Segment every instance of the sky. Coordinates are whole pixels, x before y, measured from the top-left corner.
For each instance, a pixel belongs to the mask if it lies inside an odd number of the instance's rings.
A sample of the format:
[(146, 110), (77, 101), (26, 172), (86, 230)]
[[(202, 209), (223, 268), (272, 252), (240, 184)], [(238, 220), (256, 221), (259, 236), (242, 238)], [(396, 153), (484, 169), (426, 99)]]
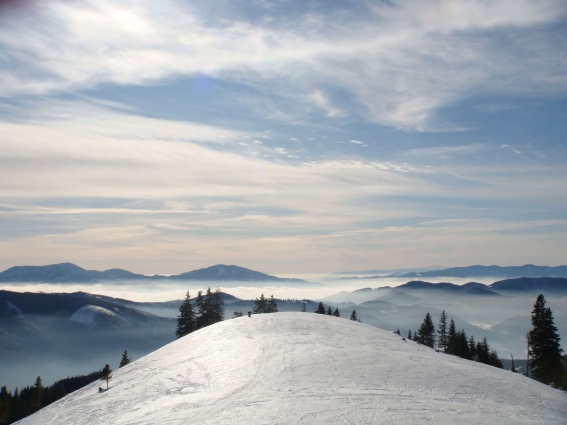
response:
[(324, 273), (365, 269), (434, 266), (564, 264), (567, 239), (567, 3), (563, 0), (402, 0), (398, 1), (272, 0), (136, 0), (0, 1), (0, 268), (68, 262), (90, 269), (124, 268), (135, 272), (173, 274), (217, 264), (234, 264), (269, 273)]

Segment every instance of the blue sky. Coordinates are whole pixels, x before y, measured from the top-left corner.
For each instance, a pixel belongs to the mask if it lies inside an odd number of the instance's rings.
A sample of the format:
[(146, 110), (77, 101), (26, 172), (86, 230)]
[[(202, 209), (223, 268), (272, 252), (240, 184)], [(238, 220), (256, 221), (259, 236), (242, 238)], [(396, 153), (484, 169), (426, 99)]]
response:
[(36, 1), (0, 2), (0, 267), (70, 261), (89, 269), (120, 267), (143, 273), (177, 273), (218, 263), (236, 264), (272, 273), (316, 273), (358, 269), (481, 264), (564, 264), (567, 245), (567, 4), (564, 0), (439, 1), (186, 1)]

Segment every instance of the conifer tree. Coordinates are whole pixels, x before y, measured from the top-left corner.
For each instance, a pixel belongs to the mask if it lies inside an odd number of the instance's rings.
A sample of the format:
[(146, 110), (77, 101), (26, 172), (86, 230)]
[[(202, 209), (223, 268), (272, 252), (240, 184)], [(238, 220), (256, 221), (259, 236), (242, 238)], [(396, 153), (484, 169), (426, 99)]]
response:
[(482, 341), (478, 343), (477, 342), (476, 352), (477, 356), (478, 354), (479, 362), (486, 364), (490, 364), (490, 349), (485, 336)]
[(472, 334), (468, 340), (468, 350), (469, 356), (471, 360), (475, 360), (476, 358), (476, 342), (473, 335)]
[(408, 332), (406, 339), (407, 337), (407, 340), (411, 340), (413, 339), (411, 329), (409, 329)]
[(203, 327), (203, 323), (205, 311), (205, 303), (202, 291), (198, 291), (197, 296), (195, 302), (196, 312), (195, 321), (196, 327), (195, 325), (195, 330), (200, 328)]
[(109, 380), (112, 379), (112, 370), (109, 365), (110, 364), (106, 364), (102, 371), (99, 379), (102, 381), (106, 381), (107, 385), (107, 390), (109, 387)]
[(537, 297), (534, 307), (531, 320), (533, 328), (528, 335), (531, 349), (530, 354), (530, 366), (532, 374), (537, 380), (543, 383), (558, 386), (564, 385), (566, 380), (566, 372), (561, 360), (563, 350), (560, 346), (560, 338), (554, 323), (553, 315), (550, 308), (545, 306), (546, 302), (542, 294)]
[(515, 367), (513, 356), (511, 353), (511, 372), (512, 372), (516, 373), (517, 371)]
[(447, 325), (447, 314), (443, 309), (439, 320), (439, 324), (437, 332), (438, 336), (438, 348), (446, 353), (448, 344)]
[(457, 332), (456, 337), (456, 352), (455, 354), (462, 358), (472, 360), (469, 351), (468, 342), (466, 333), (464, 329)]
[(326, 314), (330, 316), (333, 315), (333, 312), (331, 307), (329, 306), (327, 310)]
[(42, 380), (40, 376), (38, 376), (34, 385), (32, 391), (30, 402), (30, 406), (33, 412), (39, 410), (42, 406), (42, 401), (45, 390), (45, 388), (43, 385)]
[(340, 317), (340, 313), (338, 308), (337, 306), (334, 312), (333, 311), (333, 316), (338, 317)]
[[(179, 309), (180, 313), (177, 320), (176, 336), (178, 339), (192, 332), (197, 329), (197, 321), (191, 300), (189, 291), (187, 291), (185, 300), (184, 300)], [(122, 367), (122, 364), (119, 366)]]
[(265, 313), (268, 307), (268, 300), (265, 298), (263, 293), (262, 293), (260, 299), (256, 298), (254, 302), (255, 305), (252, 311), (253, 314), (258, 314)]
[(489, 360), (488, 364), (495, 367), (499, 368), (503, 368), (503, 365), (501, 361), (498, 356), (497, 352), (495, 350), (491, 350), (489, 354)]
[(449, 327), (449, 329), (447, 337), (447, 350), (446, 352), (450, 354), (456, 354), (457, 333), (455, 324), (453, 319), (451, 319)]
[(30, 387), (22, 387), (21, 393), (17, 386), (12, 397), (10, 393), (9, 408), (9, 421), (6, 423), (12, 423), (22, 418), (31, 414), (32, 412), (30, 411), (29, 402), (31, 396)]
[(268, 302), (267, 309), (266, 313), (273, 313), (278, 312), (278, 308), (274, 298), (272, 294)]
[(422, 324), (417, 332), (418, 332), (420, 343), (429, 347), (434, 348), (435, 340), (435, 330), (431, 316), (429, 312), (426, 315)]
[(210, 325), (216, 323), (215, 304), (215, 298), (209, 286), (203, 299), (203, 310), (200, 316), (201, 322), (201, 327), (205, 327)]
[(126, 349), (122, 355), (122, 357), (119, 366), (119, 368), (125, 366), (131, 362), (131, 359), (128, 354), (127, 350)]
[(221, 296), (220, 288), (217, 287), (213, 295), (212, 306), (212, 323), (216, 323), (220, 322), (224, 320), (224, 314), (225, 310), (224, 306), (224, 302)]
[(529, 377), (530, 365), (530, 359), (531, 347), (529, 333), (530, 333), (529, 330), (526, 334), (527, 345), (527, 349), (526, 368), (526, 377)]
[(357, 310), (353, 310), (350, 317), (350, 320), (355, 321), (359, 321), (356, 311)]
[(315, 313), (320, 314), (326, 314), (326, 309), (325, 311), (324, 304), (321, 302), (319, 302), (317, 310), (316, 309)]
[(11, 405), (10, 408), (10, 413), (11, 419), (15, 419), (13, 418), (15, 411), (14, 413), (15, 409), (17, 411), (21, 409), (21, 407), (19, 401), (20, 401), (19, 396), (19, 391), (18, 387), (16, 387), (14, 392), (13, 399), (15, 405)]
[(8, 391), (6, 386), (3, 386), (0, 392), (0, 424), (4, 425), (9, 423), (10, 419), (10, 403), (11, 395)]

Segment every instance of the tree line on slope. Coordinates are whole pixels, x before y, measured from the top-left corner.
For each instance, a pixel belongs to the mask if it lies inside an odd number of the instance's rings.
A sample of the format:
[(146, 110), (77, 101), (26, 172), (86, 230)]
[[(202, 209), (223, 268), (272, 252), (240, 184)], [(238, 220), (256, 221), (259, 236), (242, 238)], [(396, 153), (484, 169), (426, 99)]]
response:
[(440, 351), (460, 357), (468, 360), (472, 360), (499, 368), (503, 367), (496, 351), (491, 349), (485, 336), (481, 342), (476, 342), (473, 335), (467, 337), (465, 330), (457, 330), (453, 319), (450, 320), (449, 326), (447, 326), (447, 313), (443, 310), (440, 317), (438, 328), (436, 331), (429, 311), (426, 315), (419, 329), (412, 334), (411, 329), (408, 331), (407, 338), (429, 347), (436, 348)]
[[(540, 293), (536, 300), (531, 315), (532, 329), (527, 334), (528, 356), (526, 374), (545, 384), (560, 388), (567, 388), (567, 375), (562, 354), (564, 350), (560, 347), (560, 338), (557, 327), (555, 325), (552, 311), (546, 304), (544, 296)], [(437, 332), (435, 328), (429, 311), (418, 330), (412, 334), (411, 329), (408, 331), (407, 338), (432, 348), (436, 347), (443, 352), (501, 368), (503, 367), (496, 351), (490, 348), (485, 337), (481, 342), (475, 342), (472, 334), (468, 339), (464, 329), (458, 331), (452, 318), (447, 328), (447, 313), (443, 311), (440, 317)], [(513, 360), (511, 371), (516, 372)]]
[(331, 316), (340, 317), (340, 313), (338, 307), (336, 307), (334, 312), (330, 306), (326, 310), (322, 302), (319, 302), (318, 307), (315, 312), (317, 314), (325, 314)]
[(193, 305), (189, 291), (187, 291), (185, 299), (180, 307), (180, 314), (177, 320), (176, 337), (180, 338), (189, 334), (197, 330), (224, 320), (224, 302), (221, 297), (220, 287), (213, 293), (209, 287), (204, 295), (199, 290)]
[(272, 294), (269, 299), (265, 298), (263, 292), (260, 297), (255, 299), (254, 304), (255, 304), (252, 311), (252, 314), (256, 314), (273, 313), (278, 312), (278, 307)]
[[(332, 308), (329, 306), (326, 310), (323, 303), (319, 302), (318, 306), (315, 312), (317, 314), (323, 314), (331, 316), (339, 317), (341, 316), (338, 308), (337, 306), (333, 312)], [(356, 310), (353, 310), (350, 316), (350, 320), (360, 322), (361, 324), (361, 321), (356, 312)], [(305, 312), (305, 308), (303, 308), (301, 312)]]
[[(21, 389), (16, 388), (13, 394), (5, 385), (0, 390), (0, 425), (7, 425), (20, 420), (28, 416), (71, 393), (99, 379), (107, 381), (112, 378), (112, 371), (108, 364), (100, 371), (96, 371), (89, 374), (72, 377), (68, 377), (57, 381), (52, 385), (47, 387), (44, 386), (41, 376), (38, 376), (34, 385), (25, 387)], [(126, 349), (122, 355), (119, 368), (131, 363), (131, 359)]]
[(10, 424), (17, 421), (62, 398), (67, 394), (77, 390), (92, 382), (96, 381), (100, 377), (101, 371), (96, 371), (86, 375), (65, 378), (56, 382), (52, 386), (45, 387), (39, 375), (33, 386), (27, 386), (21, 389), (16, 388), (13, 394), (4, 385), (0, 391), (0, 424)]
[[(279, 311), (273, 295), (269, 299), (265, 298), (263, 292), (260, 297), (261, 298), (256, 298), (254, 302), (254, 306), (252, 310), (248, 312), (248, 315), (255, 314), (274, 313)], [(235, 311), (233, 314), (233, 318), (241, 317), (244, 315), (242, 311)]]

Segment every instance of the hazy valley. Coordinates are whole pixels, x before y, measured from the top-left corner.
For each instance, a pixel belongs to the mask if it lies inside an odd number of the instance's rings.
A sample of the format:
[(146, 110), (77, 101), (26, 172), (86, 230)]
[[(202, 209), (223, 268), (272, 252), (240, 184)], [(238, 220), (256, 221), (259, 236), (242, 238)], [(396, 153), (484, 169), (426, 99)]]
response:
[[(87, 373), (106, 363), (116, 366), (124, 349), (128, 350), (134, 358), (138, 358), (174, 340), (176, 320), (184, 294), (189, 289), (194, 297), (198, 290), (220, 287), (225, 305), (225, 320), (230, 319), (234, 312), (247, 312), (252, 310), (254, 299), (263, 293), (267, 296), (274, 294), (280, 312), (300, 312), (305, 302), (306, 312), (314, 312), (320, 299), (326, 307), (339, 308), (342, 317), (348, 318), (354, 309), (363, 323), (391, 331), (399, 329), (404, 336), (409, 329), (415, 331), (428, 311), (436, 322), (444, 309), (457, 326), (479, 340), (485, 337), (502, 358), (524, 358), (526, 348), (525, 334), (530, 328), (530, 313), (536, 296), (543, 292), (553, 312), (560, 335), (567, 335), (567, 278), (523, 278), (502, 280), (489, 284), (474, 282), (457, 285), (445, 282), (406, 281), (395, 286), (367, 288), (361, 287), (360, 283), (391, 282), (385, 279), (365, 280), (332, 278), (314, 282), (297, 279), (281, 279), (242, 268), (218, 265), (203, 270), (209, 280), (168, 280), (164, 277), (153, 281), (121, 280), (113, 277), (110, 281), (74, 282), (51, 272), (55, 269), (33, 269), (34, 275), (28, 271), (24, 282), (10, 282), (10, 291), (0, 290), (0, 354), (2, 383), (12, 388), (29, 384), (40, 374), (47, 383), (68, 375)], [(153, 301), (153, 291), (158, 292), (165, 287), (177, 296), (166, 301)], [(123, 297), (110, 296), (95, 292), (110, 287), (110, 294), (121, 293)], [(242, 275), (231, 274), (234, 280), (225, 280), (226, 269), (236, 271)], [(65, 265), (59, 273), (66, 273), (77, 266)], [(269, 276), (266, 281), (251, 279), (250, 276)], [(34, 292), (43, 287), (51, 293)], [(129, 292), (136, 300), (127, 299)]]

